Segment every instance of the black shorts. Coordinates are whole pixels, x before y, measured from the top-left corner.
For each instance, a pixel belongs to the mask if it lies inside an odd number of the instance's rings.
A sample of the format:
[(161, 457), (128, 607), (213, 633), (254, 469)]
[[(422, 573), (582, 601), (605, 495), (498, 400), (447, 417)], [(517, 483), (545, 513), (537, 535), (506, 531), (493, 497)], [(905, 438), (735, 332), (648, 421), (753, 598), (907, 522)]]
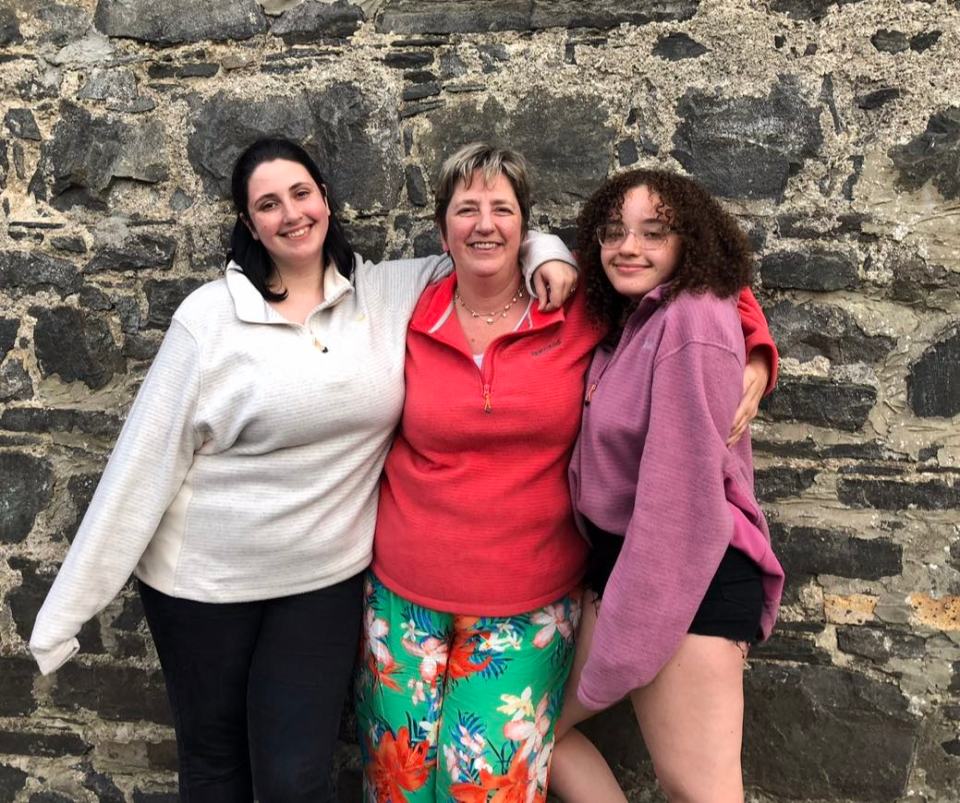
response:
[[(747, 555), (733, 547), (728, 547), (688, 629), (689, 633), (722, 637), (739, 642), (755, 643), (758, 639), (764, 600), (761, 569)], [(600, 529), (587, 520), (588, 532), (593, 543), (584, 580), (584, 586), (598, 597), (602, 598), (606, 585), (623, 545), (624, 537)]]

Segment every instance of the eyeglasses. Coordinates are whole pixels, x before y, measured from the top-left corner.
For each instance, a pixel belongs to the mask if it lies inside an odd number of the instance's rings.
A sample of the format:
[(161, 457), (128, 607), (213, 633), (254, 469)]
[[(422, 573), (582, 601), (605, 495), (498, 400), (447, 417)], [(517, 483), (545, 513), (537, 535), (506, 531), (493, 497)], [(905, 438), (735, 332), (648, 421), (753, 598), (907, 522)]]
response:
[(648, 251), (658, 250), (664, 246), (673, 230), (670, 226), (664, 225), (649, 226), (638, 229), (627, 228), (622, 222), (609, 222), (598, 226), (596, 230), (597, 239), (603, 247), (618, 247), (626, 240), (629, 235), (633, 234), (641, 250)]

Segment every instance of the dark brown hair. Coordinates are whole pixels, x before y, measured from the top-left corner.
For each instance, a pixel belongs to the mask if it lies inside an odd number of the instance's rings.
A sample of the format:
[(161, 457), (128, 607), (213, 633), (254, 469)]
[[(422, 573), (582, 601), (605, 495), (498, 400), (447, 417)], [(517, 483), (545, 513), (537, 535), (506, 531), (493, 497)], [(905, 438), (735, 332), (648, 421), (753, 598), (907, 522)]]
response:
[(679, 263), (665, 296), (666, 302), (685, 291), (696, 293), (711, 292), (720, 297), (732, 296), (751, 283), (753, 263), (749, 241), (733, 217), (696, 181), (669, 171), (637, 169), (619, 174), (608, 179), (586, 202), (577, 220), (577, 243), (580, 264), (584, 279), (588, 310), (594, 319), (609, 327), (614, 339), (618, 337), (625, 318), (633, 308), (633, 301), (615, 291), (603, 269), (596, 231), (598, 226), (620, 216), (626, 192), (644, 185), (659, 198), (658, 213), (681, 238)]
[(278, 293), (270, 290), (269, 281), (274, 269), (271, 257), (261, 242), (253, 237), (243, 217), (249, 217), (249, 181), (254, 171), (262, 164), (277, 160), (296, 162), (304, 167), (325, 197), (329, 208), (328, 227), (322, 250), (323, 267), (332, 261), (340, 273), (349, 280), (352, 276), (354, 264), (353, 251), (337, 215), (337, 207), (326, 186), (325, 181), (314, 159), (298, 144), (283, 138), (263, 138), (254, 142), (243, 151), (234, 165), (231, 180), (232, 200), (237, 215), (232, 234), (227, 259), (235, 261), (260, 294), (268, 301), (279, 301), (288, 297), (285, 289)]

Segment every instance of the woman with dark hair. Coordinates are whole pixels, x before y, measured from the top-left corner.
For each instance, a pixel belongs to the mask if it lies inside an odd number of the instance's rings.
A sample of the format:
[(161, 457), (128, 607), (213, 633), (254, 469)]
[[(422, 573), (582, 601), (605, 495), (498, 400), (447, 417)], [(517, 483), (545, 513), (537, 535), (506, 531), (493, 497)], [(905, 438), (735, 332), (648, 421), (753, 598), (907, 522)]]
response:
[(587, 201), (578, 220), (578, 240), (589, 314), (610, 333), (596, 353), (588, 376), (580, 436), (570, 464), (572, 503), (592, 542), (578, 646), (558, 731), (552, 790), (567, 803), (626, 801), (608, 767), (594, 747), (571, 726), (626, 696), (630, 698), (662, 789), (673, 803), (735, 803), (743, 800), (740, 758), (743, 710), (742, 671), (749, 645), (768, 637), (777, 615), (784, 574), (770, 547), (766, 522), (755, 497), (749, 435), (730, 447), (727, 438), (740, 396), (745, 353), (735, 296), (750, 283), (752, 264), (748, 241), (731, 216), (694, 180), (664, 171), (635, 170), (611, 178)]
[[(181, 796), (183, 800), (277, 803), (334, 801), (331, 760), (360, 630), (362, 572), (370, 562), (379, 475), (403, 402), (404, 331), (421, 291), (452, 268), (446, 256), (373, 265), (351, 251), (322, 175), (308, 153), (290, 141), (269, 138), (255, 143), (237, 159), (232, 182), (236, 219), (225, 277), (197, 289), (180, 305), (133, 406), (87, 512), (36, 623), (30, 645), (43, 673), (55, 671), (78, 650), (76, 635), (84, 623), (105, 607), (134, 572), (166, 680), (178, 743)], [(570, 256), (557, 239), (542, 234), (530, 239), (526, 265)], [(553, 294), (562, 301), (576, 275), (570, 267), (554, 265)]]

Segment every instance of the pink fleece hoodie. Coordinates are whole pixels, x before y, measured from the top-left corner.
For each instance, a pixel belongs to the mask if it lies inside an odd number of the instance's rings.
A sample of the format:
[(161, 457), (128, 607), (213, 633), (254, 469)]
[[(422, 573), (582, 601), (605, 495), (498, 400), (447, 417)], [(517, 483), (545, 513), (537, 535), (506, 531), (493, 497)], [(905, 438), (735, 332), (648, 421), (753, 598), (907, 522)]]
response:
[(593, 709), (607, 708), (633, 690), (651, 682), (680, 645), (727, 547), (733, 545), (751, 557), (762, 570), (765, 600), (758, 638), (768, 638), (776, 618), (784, 580), (782, 568), (771, 550), (767, 526), (754, 495), (751, 447), (748, 435), (732, 448), (724, 446), (742, 390), (744, 342), (735, 299), (685, 293), (664, 305), (662, 285), (646, 295), (628, 321), (617, 349), (598, 348), (590, 368), (581, 432), (570, 466), (571, 491), (575, 510), (609, 532), (625, 533), (625, 544), (605, 590), (592, 647), (577, 690), (580, 702)]

